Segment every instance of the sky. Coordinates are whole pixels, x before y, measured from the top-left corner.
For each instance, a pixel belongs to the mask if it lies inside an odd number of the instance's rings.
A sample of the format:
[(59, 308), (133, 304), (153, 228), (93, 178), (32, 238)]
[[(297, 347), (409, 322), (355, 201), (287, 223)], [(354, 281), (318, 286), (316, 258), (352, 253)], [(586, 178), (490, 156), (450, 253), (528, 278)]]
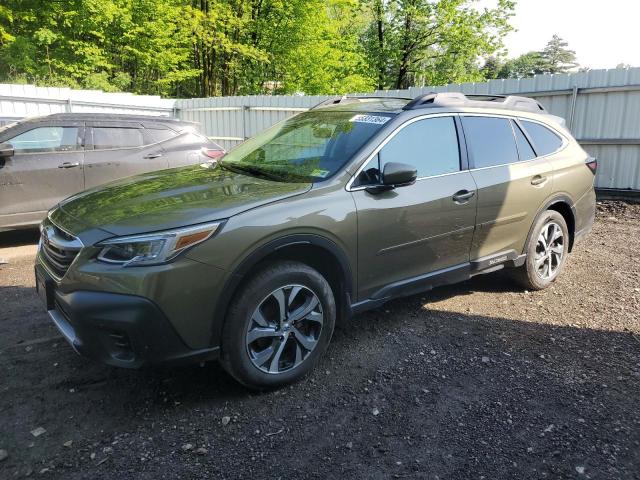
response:
[[(511, 20), (511, 24), (518, 30), (509, 34), (504, 41), (509, 57), (514, 57), (532, 50), (542, 50), (553, 34), (557, 34), (569, 43), (569, 48), (576, 50), (579, 65), (594, 69), (603, 68), (614, 68), (621, 63), (640, 67), (640, 0), (516, 0), (515, 16)], [(479, 0), (478, 5), (484, 7), (494, 7), (497, 0)]]

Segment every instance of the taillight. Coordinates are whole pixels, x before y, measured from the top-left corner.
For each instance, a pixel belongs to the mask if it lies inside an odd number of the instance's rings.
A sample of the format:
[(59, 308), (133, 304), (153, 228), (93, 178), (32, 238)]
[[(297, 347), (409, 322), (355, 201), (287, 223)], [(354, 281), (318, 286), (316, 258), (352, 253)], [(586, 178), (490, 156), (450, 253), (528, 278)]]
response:
[(224, 150), (214, 149), (202, 148), (202, 153), (206, 156), (212, 159), (217, 159), (221, 158), (225, 155), (225, 151)]
[(589, 157), (586, 162), (585, 164), (591, 171), (594, 175), (596, 174), (598, 165), (597, 159), (593, 157)]

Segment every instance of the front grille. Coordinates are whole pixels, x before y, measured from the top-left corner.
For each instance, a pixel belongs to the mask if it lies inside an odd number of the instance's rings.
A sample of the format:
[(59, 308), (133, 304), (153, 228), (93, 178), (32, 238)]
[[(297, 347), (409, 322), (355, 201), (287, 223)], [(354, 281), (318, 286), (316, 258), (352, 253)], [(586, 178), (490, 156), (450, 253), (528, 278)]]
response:
[(44, 222), (41, 231), (40, 246), (41, 258), (43, 262), (56, 277), (62, 278), (67, 271), (82, 247), (81, 241), (49, 222)]

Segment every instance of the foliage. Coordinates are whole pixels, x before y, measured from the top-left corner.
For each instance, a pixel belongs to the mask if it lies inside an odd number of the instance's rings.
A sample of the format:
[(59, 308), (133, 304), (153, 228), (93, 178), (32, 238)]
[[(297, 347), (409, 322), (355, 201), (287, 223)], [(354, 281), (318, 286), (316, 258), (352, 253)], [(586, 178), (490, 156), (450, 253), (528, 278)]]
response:
[(498, 78), (520, 78), (529, 77), (538, 74), (546, 73), (547, 65), (546, 61), (540, 52), (533, 51), (521, 55), (513, 59), (507, 60), (498, 71)]
[[(495, 9), (477, 9), (474, 0), (61, 0), (4, 0), (0, 6), (0, 81), (28, 83), (187, 97), (267, 93), (333, 94), (382, 88), (402, 88), (412, 84), (427, 84), (483, 79), (485, 74), (478, 66), (478, 59), (495, 53), (509, 27), (508, 21), (513, 12), (513, 0), (499, 0)], [(548, 52), (565, 64), (571, 61), (560, 49)]]
[(540, 51), (532, 51), (503, 62), (495, 57), (487, 59), (483, 70), (488, 78), (520, 78), (532, 76), (538, 74), (550, 74), (565, 73), (577, 67), (576, 52), (568, 48), (568, 43), (556, 35), (553, 35), (552, 39), (548, 42), (544, 49)]
[(514, 2), (507, 0), (499, 0), (496, 8), (479, 10), (468, 0), (370, 0), (368, 4), (373, 20), (366, 32), (365, 43), (371, 68), (375, 73), (378, 88), (392, 87), (398, 89), (417, 84), (425, 85), (482, 79), (482, 75), (476, 64), (478, 58), (494, 53), (501, 45), (501, 39), (510, 29), (508, 21), (513, 12)]
[(568, 49), (568, 43), (560, 38), (558, 35), (553, 35), (552, 39), (547, 44), (540, 54), (544, 61), (545, 69), (545, 73), (555, 74), (558, 73), (564, 73), (578, 66), (576, 59), (576, 53), (574, 50)]

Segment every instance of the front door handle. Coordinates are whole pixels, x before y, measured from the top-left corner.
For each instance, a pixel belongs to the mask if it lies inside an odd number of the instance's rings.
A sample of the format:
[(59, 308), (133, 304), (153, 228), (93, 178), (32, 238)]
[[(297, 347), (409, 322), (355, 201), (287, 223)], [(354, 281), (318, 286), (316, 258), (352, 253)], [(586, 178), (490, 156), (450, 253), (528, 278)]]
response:
[(539, 175), (535, 175), (531, 180), (531, 185), (533, 185), (535, 186), (544, 184), (547, 180), (547, 177), (546, 177)]
[(65, 168), (63, 169), (74, 168), (80, 166), (80, 163), (78, 162), (65, 162), (59, 165), (58, 164), (58, 168)]
[(148, 159), (154, 159), (162, 156), (162, 153), (157, 152), (155, 153), (150, 153), (144, 156), (143, 158)]
[(453, 195), (452, 199), (455, 203), (462, 204), (466, 203), (475, 195), (475, 191), (461, 190), (460, 190)]

